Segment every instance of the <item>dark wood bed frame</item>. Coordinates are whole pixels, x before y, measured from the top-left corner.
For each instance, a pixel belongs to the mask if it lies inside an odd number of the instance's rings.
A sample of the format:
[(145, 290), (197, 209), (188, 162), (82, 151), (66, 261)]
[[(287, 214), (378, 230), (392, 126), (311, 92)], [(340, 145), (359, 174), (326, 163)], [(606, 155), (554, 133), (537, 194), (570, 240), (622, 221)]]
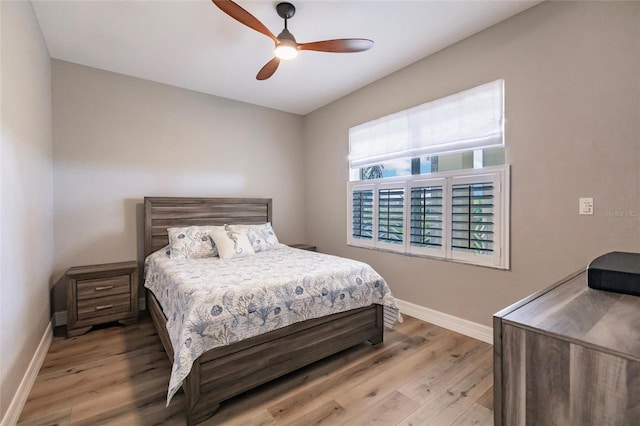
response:
[[(201, 422), (213, 415), (221, 402), (255, 387), (319, 360), (366, 341), (374, 345), (383, 342), (383, 309), (381, 305), (372, 306), (305, 321), (230, 345), (209, 350), (197, 359), (183, 385), (187, 423), (191, 425)], [(194, 225), (252, 224), (270, 222), (272, 218), (272, 200), (255, 198), (202, 198), (144, 197), (144, 257), (168, 245), (167, 228)], [(169, 358), (173, 362), (174, 351), (166, 327), (166, 318), (155, 296), (147, 289), (146, 301), (152, 320)]]

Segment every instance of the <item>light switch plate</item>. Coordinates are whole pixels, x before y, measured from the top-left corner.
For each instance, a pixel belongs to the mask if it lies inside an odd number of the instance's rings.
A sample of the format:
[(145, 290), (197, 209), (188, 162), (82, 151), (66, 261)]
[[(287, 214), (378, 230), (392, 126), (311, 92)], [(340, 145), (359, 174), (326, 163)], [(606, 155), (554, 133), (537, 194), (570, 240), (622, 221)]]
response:
[(594, 207), (593, 200), (592, 196), (588, 198), (580, 198), (579, 201), (579, 214), (582, 215), (593, 215)]

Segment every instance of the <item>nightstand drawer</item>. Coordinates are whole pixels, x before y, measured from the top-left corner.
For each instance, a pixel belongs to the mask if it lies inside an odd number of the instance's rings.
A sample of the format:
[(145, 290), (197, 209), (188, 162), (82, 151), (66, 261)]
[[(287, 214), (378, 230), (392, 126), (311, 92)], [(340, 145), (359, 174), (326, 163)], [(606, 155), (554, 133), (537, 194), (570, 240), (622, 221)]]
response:
[(81, 300), (77, 301), (77, 319), (80, 320), (97, 317), (129, 312), (131, 308), (130, 293), (125, 293), (119, 295)]
[(310, 245), (306, 244), (291, 244), (290, 247), (299, 249), (309, 251), (317, 252), (317, 247), (315, 246)]
[(130, 289), (130, 275), (123, 275), (112, 277), (77, 281), (77, 299), (80, 300), (92, 299), (98, 297), (105, 297), (120, 294), (129, 293)]

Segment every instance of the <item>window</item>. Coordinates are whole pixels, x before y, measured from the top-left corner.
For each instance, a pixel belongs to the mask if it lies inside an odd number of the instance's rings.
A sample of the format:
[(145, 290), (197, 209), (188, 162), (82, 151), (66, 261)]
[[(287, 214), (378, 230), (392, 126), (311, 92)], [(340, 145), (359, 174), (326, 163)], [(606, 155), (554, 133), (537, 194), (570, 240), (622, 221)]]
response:
[[(413, 255), (433, 257), (505, 269), (509, 268), (508, 247), (508, 221), (504, 220), (507, 216), (509, 204), (509, 168), (505, 166), (493, 167), (467, 171), (462, 175), (459, 170), (429, 175), (433, 179), (425, 179), (425, 175), (379, 179), (367, 183), (367, 189), (362, 189), (362, 182), (354, 181), (349, 183), (350, 203), (349, 214), (351, 229), (348, 240), (348, 245), (378, 249)], [(364, 193), (366, 204), (361, 202)]]
[(509, 267), (508, 241), (509, 169), (505, 164), (504, 137), (503, 80), (490, 83), (360, 125), (350, 129), (350, 182), (348, 188), (350, 229), (347, 244), (414, 255), (433, 257), (505, 269)]

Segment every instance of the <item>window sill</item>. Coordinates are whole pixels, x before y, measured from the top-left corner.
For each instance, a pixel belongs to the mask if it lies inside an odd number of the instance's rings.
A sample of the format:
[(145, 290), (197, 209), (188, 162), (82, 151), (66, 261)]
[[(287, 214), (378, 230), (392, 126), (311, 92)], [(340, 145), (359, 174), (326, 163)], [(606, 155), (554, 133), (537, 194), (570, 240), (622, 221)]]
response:
[(378, 247), (364, 246), (347, 243), (348, 247), (356, 248), (375, 251), (385, 253), (389, 253), (409, 257), (420, 258), (441, 261), (457, 264), (486, 268), (494, 270), (506, 271), (510, 271), (509, 267), (498, 266), (494, 265), (476, 263), (463, 260), (446, 258), (435, 256), (431, 256), (423, 254), (407, 253), (403, 251), (396, 251)]

